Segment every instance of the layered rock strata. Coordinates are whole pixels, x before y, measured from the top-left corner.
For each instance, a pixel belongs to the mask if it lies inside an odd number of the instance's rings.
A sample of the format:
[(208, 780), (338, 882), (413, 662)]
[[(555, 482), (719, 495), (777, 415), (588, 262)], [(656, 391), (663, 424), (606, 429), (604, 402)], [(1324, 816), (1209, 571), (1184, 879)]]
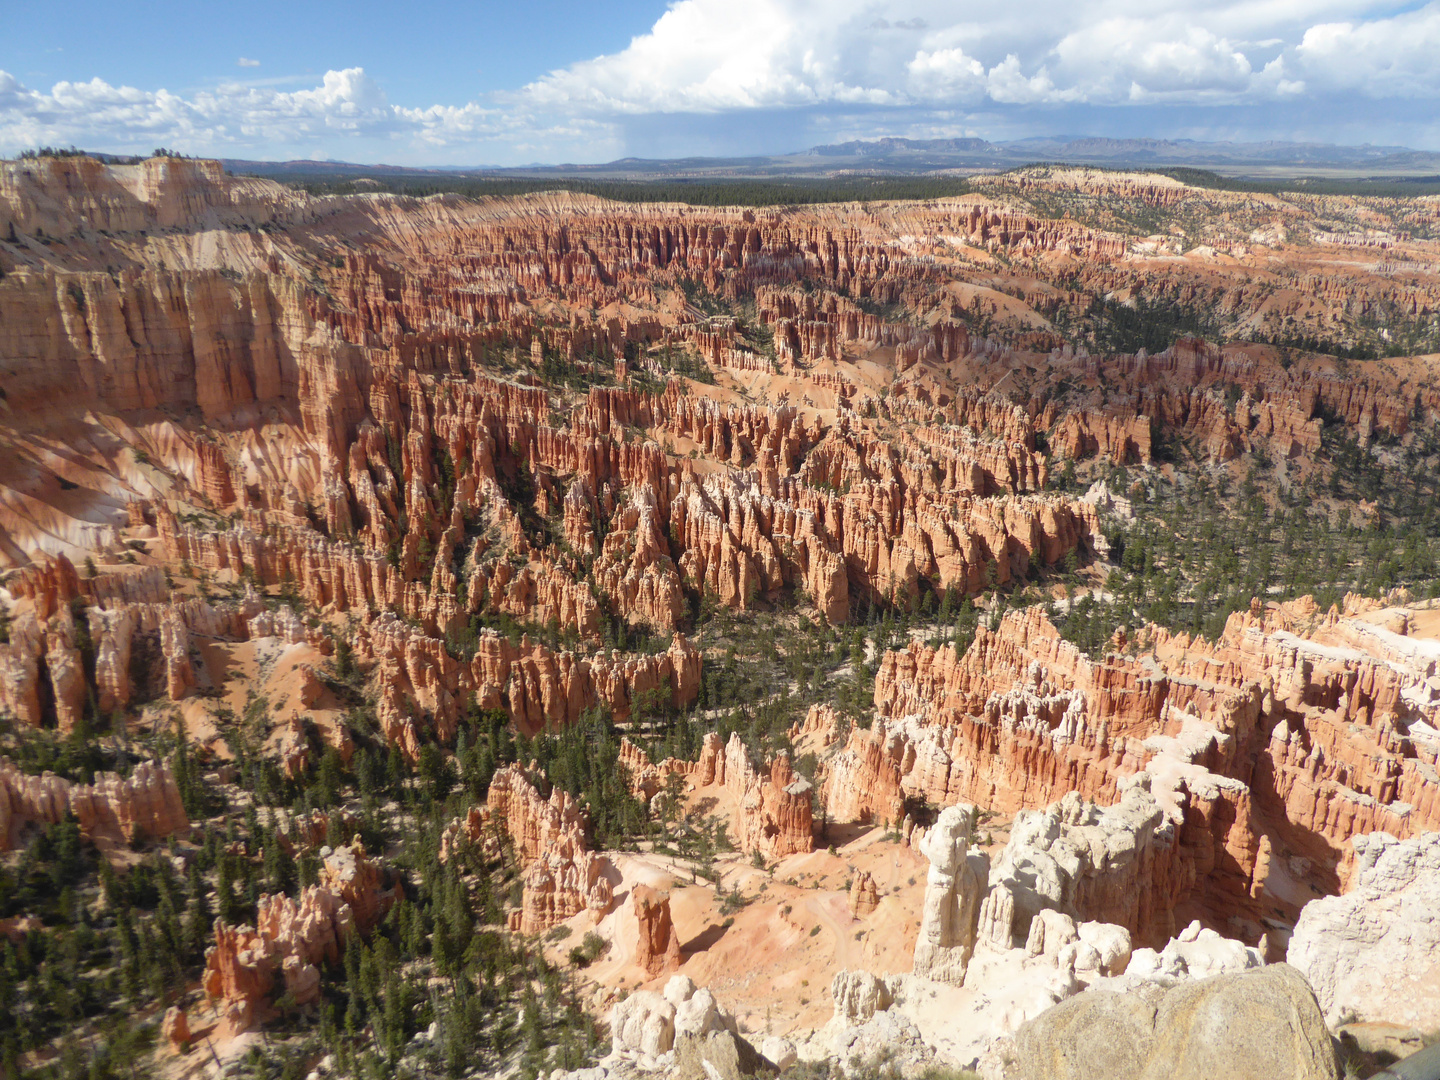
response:
[[(1431, 778), (1440, 744), (1428, 735), (1440, 718), (1432, 679), (1440, 662), (1440, 645), (1389, 629), (1363, 610), (1320, 612), (1304, 600), (1236, 614), (1215, 644), (1146, 629), (1138, 637), (1148, 656), (1111, 655), (1096, 663), (1062, 640), (1037, 609), (1005, 616), (997, 630), (980, 629), (970, 649), (912, 647), (885, 655), (875, 682), (878, 719), (868, 731), (856, 728), (826, 762), (823, 796), (829, 819), (903, 823), (908, 800), (944, 807), (968, 799), (1005, 813), (1045, 806), (1067, 792), (1107, 805), (1138, 799), (1137, 782), (1149, 790), (1146, 835), (1171, 835), (1161, 908), (1195, 893), (1220, 919), (1239, 918), (1256, 941), (1266, 917), (1294, 920), (1300, 906), (1288, 897), (1277, 850), (1330, 891), (1339, 891), (1350, 872), (1345, 840), (1355, 832), (1384, 828), (1404, 837), (1437, 823), (1440, 790)], [(1144, 913), (1120, 891), (1117, 910), (1095, 909), (1085, 915), (1121, 923), (1145, 940), (1162, 941), (1174, 931), (1159, 911)]]
[(478, 844), (488, 857), (499, 858), (511, 853), (522, 872), (522, 908), (510, 914), (510, 929), (534, 935), (588, 910), (596, 921), (613, 907), (613, 870), (608, 857), (590, 851), (583, 813), (568, 792), (556, 786), (548, 799), (542, 797), (521, 767), (512, 764), (495, 772), (484, 808), (472, 808), (466, 817), (449, 823), (441, 838), (440, 857), (446, 861), (461, 844)]
[(0, 851), (13, 847), (26, 827), (55, 825), (73, 814), (83, 834), (99, 844), (124, 845), (138, 838), (159, 839), (187, 833), (190, 825), (173, 773), (167, 763), (142, 762), (126, 778), (113, 773), (102, 773), (92, 785), (74, 784), (49, 772), (39, 776), (22, 774), (8, 759), (0, 759)]
[(669, 775), (682, 775), (695, 787), (722, 785), (732, 803), (731, 838), (739, 851), (772, 859), (814, 850), (812, 802), (813, 785), (794, 771), (787, 752), (778, 753), (763, 771), (756, 769), (738, 731), (723, 745), (717, 732), (707, 732), (695, 762), (671, 758), (655, 764), (641, 748), (626, 740), (622, 742), (621, 762), (629, 773), (631, 788), (637, 796), (650, 801), (665, 789)]

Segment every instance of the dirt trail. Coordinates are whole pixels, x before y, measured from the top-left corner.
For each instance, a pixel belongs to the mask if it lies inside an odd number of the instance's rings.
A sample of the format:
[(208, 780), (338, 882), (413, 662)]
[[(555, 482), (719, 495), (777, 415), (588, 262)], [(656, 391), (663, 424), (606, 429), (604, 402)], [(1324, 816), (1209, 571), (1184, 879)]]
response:
[[(813, 897), (806, 900), (805, 907), (814, 915), (821, 926), (832, 935), (835, 941), (834, 960), (839, 969), (862, 967), (862, 946), (854, 937), (855, 931), (861, 924), (848, 913), (843, 894), (831, 894), (823, 897)], [(834, 910), (837, 902), (845, 913), (839, 917)]]

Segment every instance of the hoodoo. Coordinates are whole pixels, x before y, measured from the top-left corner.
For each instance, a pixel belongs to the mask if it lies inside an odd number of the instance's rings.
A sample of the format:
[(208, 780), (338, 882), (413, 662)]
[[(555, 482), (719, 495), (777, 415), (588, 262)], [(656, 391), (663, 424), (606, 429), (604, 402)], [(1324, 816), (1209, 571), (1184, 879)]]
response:
[(1005, 1078), (1371, 1075), (1440, 1026), (1436, 922), (1440, 809), (1439, 241), (1433, 196), (1253, 192), (1150, 174), (1042, 166), (903, 188), (869, 175), (820, 181), (799, 205), (699, 205), (773, 197), (702, 181), (619, 202), (525, 178), (499, 196), (445, 173), (425, 174), (439, 195), (397, 194), (401, 173), (283, 184), (164, 154), (135, 162), (47, 152), (0, 164), (0, 855), (0, 1073), (41, 1077), (218, 1067), (335, 1080), (376, 1075), (544, 1076), (551, 1080), (963, 1073)]

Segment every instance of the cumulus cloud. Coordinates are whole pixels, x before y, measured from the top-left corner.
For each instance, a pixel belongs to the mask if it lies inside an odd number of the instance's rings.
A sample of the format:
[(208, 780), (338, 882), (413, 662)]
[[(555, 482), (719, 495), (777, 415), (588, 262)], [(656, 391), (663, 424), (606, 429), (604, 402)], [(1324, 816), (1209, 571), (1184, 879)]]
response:
[(261, 61), (244, 57), (240, 57), (237, 61), (237, 66), (249, 68), (259, 67)]
[(1149, 21), (1131, 18), (1105, 20), (1067, 34), (1053, 49), (1058, 73), (1078, 99), (1098, 103), (1165, 99), (1195, 101), (1262, 95), (1267, 86), (1256, 81), (1254, 67), (1245, 52), (1229, 38), (1202, 27), (1178, 21)]
[(982, 64), (959, 48), (943, 48), (930, 51), (921, 48), (907, 64), (907, 87), (914, 96), (920, 99), (936, 99), (975, 100), (984, 94), (986, 83), (986, 72)]
[(628, 152), (627, 131), (744, 130), (734, 118), (800, 115), (816, 118), (808, 130), (914, 131), (929, 126), (965, 131), (977, 115), (1015, 115), (1116, 116), (1151, 109), (1262, 109), (1284, 104), (1323, 115), (1336, 102), (1353, 110), (1357, 101), (1411, 102), (1411, 115), (1440, 91), (1440, 0), (1397, 14), (1387, 0), (1221, 0), (1201, 6), (1197, 0), (1042, 0), (1000, 6), (975, 0), (675, 0), (650, 28), (619, 51), (559, 68), (521, 87), (478, 101), (411, 107), (390, 102), (381, 86), (360, 67), (327, 72), (318, 85), (296, 89), (284, 79), (222, 85), (185, 94), (112, 85), (99, 79), (36, 89), (0, 71), (0, 150), (66, 142), (118, 150), (162, 144), (221, 154), (346, 151), (362, 140), (376, 156), (438, 161), (438, 149), (496, 149), (491, 160), (601, 160), (609, 152)]
[(1306, 75), (1308, 83), (1320, 82), (1376, 98), (1430, 98), (1440, 92), (1440, 66), (1435, 62), (1440, 53), (1440, 3), (1433, 2), (1417, 10), (1366, 22), (1343, 21), (1317, 24), (1307, 29), (1295, 52), (1297, 70)]
[(302, 146), (330, 137), (356, 137), (444, 146), (515, 131), (520, 121), (478, 104), (411, 109), (390, 104), (383, 89), (361, 67), (327, 72), (318, 86), (285, 92), (263, 85), (228, 83), (184, 97), (165, 90), (147, 91), (127, 86), (113, 86), (100, 79), (56, 83), (47, 93), (24, 86), (12, 75), (0, 70), (0, 127), (12, 147), (69, 143), (125, 149), (148, 148), (159, 143), (220, 153), (263, 145)]
[(892, 51), (867, 39), (844, 13), (872, 6), (836, 1), (827, 20), (823, 6), (791, 0), (684, 0), (672, 5), (649, 32), (634, 38), (626, 50), (558, 70), (524, 88), (514, 99), (535, 108), (587, 109), (618, 113), (675, 112), (714, 112), (738, 109), (798, 107), (827, 103), (891, 104), (897, 100), (894, 88), (868, 76), (872, 51)]
[[(551, 106), (614, 112), (691, 112), (865, 102), (894, 105), (992, 102), (1000, 104), (1178, 102), (1197, 104), (1252, 101), (1298, 90), (1303, 83), (1287, 76), (1283, 60), (1307, 49), (1315, 56), (1309, 86), (1321, 85), (1322, 54), (1336, 37), (1358, 33), (1352, 23), (1318, 25), (1308, 12), (1324, 18), (1335, 8), (1335, 0), (1292, 0), (1270, 5), (1234, 4), (1204, 7), (1175, 0), (1082, 0), (1078, 3), (1045, 0), (1001, 10), (975, 0), (913, 0), (910, 18), (894, 19), (891, 7), (860, 0), (681, 0), (624, 50), (549, 73), (526, 87), (516, 99)], [(1407, 28), (1384, 29), (1403, 20), (1426, 29), (1409, 41), (1399, 68), (1419, 73), (1433, 52), (1434, 0), (1428, 13), (1364, 23), (1378, 65), (1388, 40)]]
[(1011, 54), (989, 71), (986, 84), (989, 97), (998, 103), (1015, 104), (1054, 103), (1075, 101), (1081, 99), (1081, 94), (1077, 89), (1057, 87), (1044, 65), (1033, 74), (1028, 76), (1024, 73), (1018, 56)]

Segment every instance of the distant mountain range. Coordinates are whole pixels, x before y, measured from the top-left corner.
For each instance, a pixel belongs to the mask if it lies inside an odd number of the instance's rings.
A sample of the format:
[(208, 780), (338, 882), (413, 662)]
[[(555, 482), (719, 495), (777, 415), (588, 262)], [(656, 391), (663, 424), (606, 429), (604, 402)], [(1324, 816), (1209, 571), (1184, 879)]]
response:
[(980, 138), (855, 140), (783, 155), (729, 158), (623, 159), (596, 165), (559, 164), (501, 168), (446, 166), (418, 168), (325, 161), (268, 162), (228, 159), (224, 163), (231, 171), (285, 178), (297, 176), (410, 176), (462, 174), (493, 177), (562, 176), (620, 179), (821, 176), (856, 174), (914, 175), (1002, 170), (1033, 163), (1073, 163), (1118, 168), (1204, 168), (1229, 176), (1433, 177), (1440, 172), (1440, 154), (1397, 146), (1351, 146), (1273, 141), (1247, 143), (1089, 137), (1055, 137), (992, 143)]

